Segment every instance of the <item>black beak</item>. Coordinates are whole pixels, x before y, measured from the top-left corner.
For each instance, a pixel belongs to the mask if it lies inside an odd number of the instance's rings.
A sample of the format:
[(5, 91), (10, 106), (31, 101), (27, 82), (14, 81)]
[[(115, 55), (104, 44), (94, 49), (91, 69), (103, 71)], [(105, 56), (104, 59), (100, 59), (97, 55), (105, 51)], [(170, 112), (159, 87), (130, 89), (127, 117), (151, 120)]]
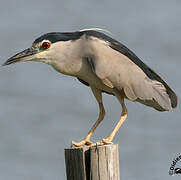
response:
[(10, 58), (3, 64), (1, 65), (3, 66), (12, 64), (18, 62), (30, 61), (33, 60), (33, 55), (37, 53), (37, 50), (33, 48), (29, 48), (15, 55)]

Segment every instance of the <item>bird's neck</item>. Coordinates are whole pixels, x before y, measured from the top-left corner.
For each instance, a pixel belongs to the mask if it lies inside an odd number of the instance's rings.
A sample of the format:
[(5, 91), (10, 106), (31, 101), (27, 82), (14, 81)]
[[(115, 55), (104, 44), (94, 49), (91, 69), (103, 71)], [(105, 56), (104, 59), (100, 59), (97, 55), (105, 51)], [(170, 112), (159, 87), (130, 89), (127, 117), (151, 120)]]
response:
[(51, 64), (56, 71), (57, 69), (57, 71), (67, 75), (79, 77), (85, 74), (89, 69), (90, 64), (88, 64), (86, 58), (88, 58), (96, 56), (96, 48), (99, 48), (99, 43), (100, 45), (102, 44), (103, 46), (103, 42), (101, 40), (97, 39), (87, 39), (87, 38), (83, 36), (82, 38), (74, 41), (65, 41), (60, 43), (55, 44), (54, 48), (56, 52), (61, 52), (59, 53), (58, 53), (55, 60), (53, 60)]
[(82, 65), (84, 58), (86, 55), (85, 46), (84, 48), (83, 41), (80, 39), (73, 42), (72, 41), (68, 41), (62, 42), (58, 44), (58, 43), (54, 45), (54, 48), (56, 52), (59, 52), (53, 60), (52, 59), (51, 65), (54, 69), (61, 73), (72, 76), (77, 76), (81, 73)]

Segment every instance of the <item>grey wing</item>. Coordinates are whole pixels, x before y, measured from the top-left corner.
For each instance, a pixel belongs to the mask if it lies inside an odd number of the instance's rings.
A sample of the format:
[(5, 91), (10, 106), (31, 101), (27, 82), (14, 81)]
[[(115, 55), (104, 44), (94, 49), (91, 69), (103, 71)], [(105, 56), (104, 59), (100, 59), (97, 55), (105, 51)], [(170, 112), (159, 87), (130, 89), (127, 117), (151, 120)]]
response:
[(115, 88), (119, 90), (123, 90), (127, 98), (132, 101), (137, 101), (161, 111), (170, 110), (172, 109), (171, 101), (164, 85), (160, 82), (156, 80), (152, 80), (144, 73), (142, 69), (133, 62), (126, 56), (117, 51), (114, 50), (108, 46), (102, 45), (102, 47), (96, 47), (96, 54), (94, 58), (89, 59), (89, 63), (91, 64), (93, 70), (96, 74), (102, 81), (103, 83), (111, 88)]

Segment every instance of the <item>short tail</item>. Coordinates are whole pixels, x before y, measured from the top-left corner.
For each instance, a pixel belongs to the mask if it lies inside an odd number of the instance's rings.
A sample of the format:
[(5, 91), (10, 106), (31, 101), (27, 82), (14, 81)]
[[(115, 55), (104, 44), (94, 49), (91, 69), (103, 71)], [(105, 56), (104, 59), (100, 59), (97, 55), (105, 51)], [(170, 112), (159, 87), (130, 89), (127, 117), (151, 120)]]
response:
[(171, 103), (171, 107), (174, 108), (176, 108), (178, 103), (178, 99), (176, 94), (175, 93), (163, 79), (151, 69), (149, 68), (150, 73), (151, 71), (152, 78), (150, 79), (155, 80), (156, 80), (162, 83), (164, 86), (166, 90), (166, 92), (168, 95)]
[[(141, 103), (154, 108), (159, 111), (169, 111), (177, 107), (177, 97), (173, 90), (162, 80), (162, 82), (160, 82), (156, 80), (151, 80), (147, 79), (146, 81), (142, 82), (146, 90), (147, 91), (141, 92), (141, 88), (140, 91), (136, 91), (136, 96), (138, 97), (137, 101), (141, 102)], [(144, 96), (142, 95), (143, 93), (144, 95)]]
[(175, 93), (168, 85), (166, 86), (165, 87), (165, 83), (164, 85), (171, 101), (171, 104), (172, 108), (176, 108), (178, 103), (178, 99), (176, 94)]

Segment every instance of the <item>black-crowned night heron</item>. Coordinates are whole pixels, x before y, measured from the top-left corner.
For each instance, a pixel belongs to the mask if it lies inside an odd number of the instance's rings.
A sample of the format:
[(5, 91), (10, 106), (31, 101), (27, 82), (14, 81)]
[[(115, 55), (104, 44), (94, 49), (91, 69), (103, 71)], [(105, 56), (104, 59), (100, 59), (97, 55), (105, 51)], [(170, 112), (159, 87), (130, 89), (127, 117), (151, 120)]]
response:
[(45, 34), (35, 40), (31, 47), (17, 54), (6, 61), (3, 65), (7, 65), (18, 62), (33, 61), (43, 62), (49, 64), (57, 71), (64, 74), (76, 77), (81, 83), (90, 87), (99, 105), (99, 109), (100, 111), (98, 119), (86, 136), (81, 142), (72, 142), (74, 146), (90, 145), (91, 143), (90, 139), (97, 126), (98, 126), (105, 116), (105, 112), (102, 100), (102, 92), (114, 95), (119, 101), (122, 107), (122, 112), (121, 117), (114, 129), (107, 138), (97, 143), (99, 145), (112, 143), (113, 138), (120, 127), (127, 117), (128, 113), (124, 101), (125, 98), (132, 101), (136, 101), (148, 106), (152, 107), (159, 111), (168, 111), (177, 106), (177, 97), (173, 90), (172, 90), (162, 78), (140, 60), (135, 54), (122, 44), (101, 32), (101, 31), (93, 29), (88, 29), (86, 30), (82, 30), (75, 32), (54, 32)]

